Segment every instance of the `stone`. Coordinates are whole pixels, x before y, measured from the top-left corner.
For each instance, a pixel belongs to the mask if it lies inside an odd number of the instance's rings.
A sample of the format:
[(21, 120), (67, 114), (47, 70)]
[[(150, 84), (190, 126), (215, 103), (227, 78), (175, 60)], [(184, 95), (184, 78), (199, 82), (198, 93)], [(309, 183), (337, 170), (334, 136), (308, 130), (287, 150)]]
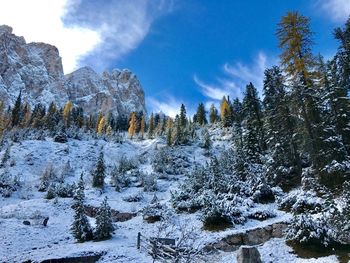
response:
[(63, 143), (69, 142), (68, 141), (68, 139), (66, 135), (62, 133), (59, 133), (61, 134), (56, 134), (58, 135), (54, 136), (54, 142)]
[(258, 228), (247, 232), (243, 234), (243, 244), (248, 245), (257, 245), (265, 242), (271, 238), (272, 228), (272, 226), (268, 226), (263, 228)]
[(287, 227), (288, 225), (285, 223), (277, 223), (272, 225), (272, 237), (275, 238), (280, 238), (284, 236), (284, 231)]
[(241, 246), (238, 251), (237, 254), (237, 262), (240, 263), (262, 263), (258, 249), (256, 247), (246, 246)]
[(26, 225), (31, 225), (30, 221), (25, 220), (24, 222), (23, 220), (23, 224)]
[(242, 234), (236, 234), (229, 236), (225, 238), (225, 241), (230, 245), (236, 245), (238, 246), (243, 244), (243, 239)]

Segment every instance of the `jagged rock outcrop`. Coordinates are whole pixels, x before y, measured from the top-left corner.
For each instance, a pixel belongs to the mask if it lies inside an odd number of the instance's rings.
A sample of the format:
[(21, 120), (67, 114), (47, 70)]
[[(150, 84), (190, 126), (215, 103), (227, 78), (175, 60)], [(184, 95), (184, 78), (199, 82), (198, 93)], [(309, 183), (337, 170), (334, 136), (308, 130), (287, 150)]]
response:
[(61, 107), (70, 99), (75, 105), (83, 107), (85, 113), (90, 114), (97, 114), (100, 110), (104, 113), (111, 112), (116, 115), (127, 115), (132, 111), (141, 111), (146, 112), (144, 96), (144, 92), (136, 76), (128, 70), (114, 70), (110, 73), (104, 72), (101, 76), (95, 72), (90, 68), (86, 67), (77, 70), (67, 75), (63, 73), (62, 61), (57, 48), (51, 45), (43, 43), (27, 43), (23, 37), (18, 37), (12, 33), (12, 28), (8, 26), (0, 26), (0, 95), (6, 104), (13, 105), (20, 91), (22, 91), (22, 99), (32, 105), (40, 102), (48, 106), (52, 100)]

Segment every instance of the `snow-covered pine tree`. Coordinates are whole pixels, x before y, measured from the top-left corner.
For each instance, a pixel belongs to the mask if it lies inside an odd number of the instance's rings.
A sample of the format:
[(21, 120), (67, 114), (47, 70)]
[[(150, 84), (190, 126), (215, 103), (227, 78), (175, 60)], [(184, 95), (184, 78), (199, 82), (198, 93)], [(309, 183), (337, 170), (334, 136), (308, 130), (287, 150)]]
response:
[(242, 109), (244, 117), (243, 125), (244, 129), (243, 136), (243, 149), (247, 157), (253, 162), (259, 162), (260, 158), (260, 154), (266, 149), (265, 135), (264, 134), (262, 118), (261, 103), (258, 97), (257, 91), (251, 82), (246, 88), (245, 95), (243, 101)]
[(197, 110), (196, 117), (196, 122), (201, 125), (203, 125), (207, 124), (207, 120), (206, 115), (205, 107), (203, 103), (199, 103)]
[(218, 112), (214, 104), (212, 104), (210, 108), (209, 116), (209, 120), (211, 124), (213, 124), (217, 122), (218, 122), (219, 118), (218, 116)]
[(92, 239), (93, 235), (92, 229), (88, 220), (87, 216), (85, 215), (84, 200), (85, 199), (84, 188), (83, 174), (82, 174), (79, 181), (78, 185), (78, 189), (77, 189), (75, 198), (76, 200), (74, 207), (75, 212), (74, 219), (74, 220), (71, 226), (71, 231), (74, 237), (78, 242), (82, 242), (87, 241)]
[(17, 98), (14, 106), (12, 110), (12, 117), (11, 121), (12, 123), (12, 127), (17, 126), (21, 121), (22, 116), (21, 107), (22, 104), (21, 99), (21, 90)]
[(96, 167), (92, 174), (93, 176), (93, 187), (98, 187), (102, 188), (104, 186), (105, 170), (104, 156), (102, 151), (101, 151), (97, 162)]
[(276, 66), (272, 67), (272, 68), (265, 70), (264, 88), (263, 86), (264, 96), (263, 104), (265, 111), (265, 125), (267, 144), (272, 156), (272, 162), (267, 163), (270, 167), (269, 172), (275, 183), (287, 186), (292, 185), (296, 183), (300, 183), (301, 169), (301, 161), (297, 146), (298, 145), (295, 134), (296, 132), (296, 122), (291, 113), (288, 102), (289, 100), (285, 89), (284, 78), (280, 69)]
[(94, 238), (97, 240), (103, 240), (111, 238), (114, 228), (112, 222), (111, 213), (111, 209), (107, 201), (107, 197), (105, 197), (105, 198), (101, 204), (97, 214), (96, 221), (96, 230), (95, 228)]

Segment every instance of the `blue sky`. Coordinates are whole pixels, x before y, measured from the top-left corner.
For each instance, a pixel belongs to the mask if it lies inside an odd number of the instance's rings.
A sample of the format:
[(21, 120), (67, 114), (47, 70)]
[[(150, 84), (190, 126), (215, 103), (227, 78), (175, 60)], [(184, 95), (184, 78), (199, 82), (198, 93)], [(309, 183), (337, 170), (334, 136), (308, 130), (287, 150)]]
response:
[[(331, 58), (338, 46), (332, 35), (333, 28), (343, 25), (350, 12), (350, 0), (222, 0), (218, 1), (208, 0), (53, 0), (0, 0), (2, 5), (0, 12), (0, 23), (12, 25), (15, 34), (23, 35), (28, 41), (42, 41), (58, 46), (66, 73), (87, 64), (99, 72), (105, 69), (120, 68), (128, 68), (137, 74), (145, 91), (147, 104), (149, 111), (162, 111), (173, 116), (178, 110), (181, 103), (185, 103), (189, 112), (193, 113), (199, 102), (203, 102), (207, 105), (214, 103), (218, 104), (223, 94), (241, 98), (246, 84), (250, 81), (261, 90), (263, 74), (265, 68), (277, 63), (279, 52), (275, 35), (276, 25), (282, 16), (289, 11), (298, 11), (310, 18), (315, 41), (314, 52)], [(19, 10), (19, 3), (28, 5)]]

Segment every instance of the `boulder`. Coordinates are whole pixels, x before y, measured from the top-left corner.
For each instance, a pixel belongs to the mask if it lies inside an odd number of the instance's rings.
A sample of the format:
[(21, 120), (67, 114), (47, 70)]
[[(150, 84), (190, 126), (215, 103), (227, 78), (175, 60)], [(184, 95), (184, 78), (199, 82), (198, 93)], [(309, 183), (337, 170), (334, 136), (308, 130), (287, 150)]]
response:
[(241, 246), (238, 251), (237, 254), (237, 262), (240, 263), (260, 263), (262, 262), (260, 256), (260, 254), (257, 248), (256, 247), (246, 246)]
[(247, 245), (256, 245), (261, 244), (265, 242), (271, 238), (272, 232), (272, 226), (268, 226), (263, 228), (258, 228), (247, 232), (244, 234), (243, 235), (243, 243)]
[(54, 142), (63, 143), (64, 143), (68, 142), (68, 138), (67, 137), (64, 133), (59, 133), (61, 134), (57, 134), (54, 138)]
[(26, 220), (22, 222), (24, 223), (22, 224), (27, 225), (31, 225), (30, 221)]

